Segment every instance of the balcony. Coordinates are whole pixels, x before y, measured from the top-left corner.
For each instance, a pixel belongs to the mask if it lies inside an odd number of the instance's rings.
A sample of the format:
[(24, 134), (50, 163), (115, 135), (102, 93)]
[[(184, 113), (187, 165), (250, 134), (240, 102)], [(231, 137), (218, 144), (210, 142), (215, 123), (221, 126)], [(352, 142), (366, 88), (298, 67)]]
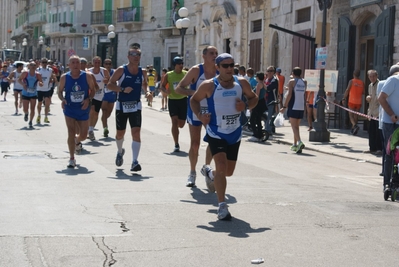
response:
[[(63, 32), (62, 34), (66, 36), (74, 37), (75, 36), (82, 36), (91, 35), (92, 33), (92, 29), (89, 25), (89, 27), (83, 24), (75, 24), (71, 27), (68, 27), (66, 33)], [(85, 26), (82, 26), (83, 25)]]
[(29, 23), (32, 25), (36, 26), (46, 24), (47, 21), (46, 14), (40, 13), (36, 13), (34, 14), (29, 14)]
[(53, 37), (61, 36), (62, 32), (61, 31), (62, 27), (60, 27), (58, 22), (54, 22), (56, 23), (48, 23), (44, 25), (44, 31), (45, 35), (47, 35)]
[(131, 22), (141, 22), (143, 21), (143, 17), (142, 15), (143, 11), (143, 7), (129, 7), (125, 8), (118, 8), (117, 11), (117, 21), (118, 23)]
[(93, 28), (97, 28), (101, 31), (106, 31), (108, 25), (114, 24), (115, 22), (115, 11), (113, 10), (101, 10), (99, 11), (92, 11), (91, 14), (91, 25)]

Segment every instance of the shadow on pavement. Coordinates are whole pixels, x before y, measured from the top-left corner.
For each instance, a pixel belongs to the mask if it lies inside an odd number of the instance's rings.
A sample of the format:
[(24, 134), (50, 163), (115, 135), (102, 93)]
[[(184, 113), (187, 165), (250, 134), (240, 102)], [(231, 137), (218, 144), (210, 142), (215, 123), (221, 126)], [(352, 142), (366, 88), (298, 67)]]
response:
[[(249, 234), (254, 233), (261, 233), (272, 229), (267, 227), (255, 229), (251, 227), (249, 223), (237, 218), (232, 217), (231, 221), (220, 221), (220, 220), (213, 222), (209, 222), (210, 226), (202, 225), (198, 225), (197, 228), (219, 233), (228, 233), (228, 236), (238, 238), (245, 238), (249, 237)], [(208, 211), (215, 214), (218, 212), (215, 210)]]
[(110, 146), (110, 144), (105, 144), (95, 140), (95, 141), (86, 142), (84, 145), (88, 145), (94, 147), (101, 147)]
[(20, 130), (32, 131), (35, 130), (40, 130), (40, 129), (33, 127), (34, 128), (29, 128), (29, 126), (26, 126), (19, 129)]
[(95, 171), (89, 171), (86, 167), (82, 167), (82, 166), (78, 164), (77, 163), (76, 168), (67, 168), (66, 166), (66, 169), (60, 171), (56, 171), (57, 174), (63, 174), (67, 175), (74, 176), (82, 174), (90, 174), (94, 172)]
[[(200, 189), (196, 187), (192, 187), (192, 193), (191, 191), (192, 198), (195, 200), (180, 200), (181, 202), (188, 203), (204, 205), (212, 205), (216, 207), (217, 206), (217, 202), (216, 193), (209, 193)], [(229, 194), (225, 195), (226, 200), (225, 202), (229, 204), (237, 203), (237, 199)]]
[(106, 177), (110, 179), (121, 180), (129, 180), (135, 182), (139, 182), (148, 179), (153, 178), (153, 176), (142, 176), (141, 174), (135, 173), (127, 173), (122, 169), (117, 169), (115, 176), (116, 177)]
[(98, 141), (109, 142), (113, 142), (117, 139), (110, 137), (103, 137), (97, 140), (100, 140)]
[(165, 153), (167, 152), (163, 153), (166, 155), (173, 156), (183, 157), (187, 157), (188, 155), (188, 153), (184, 151), (178, 151), (180, 152), (175, 152)]
[(35, 124), (34, 127), (39, 127), (40, 128), (52, 126), (49, 124)]

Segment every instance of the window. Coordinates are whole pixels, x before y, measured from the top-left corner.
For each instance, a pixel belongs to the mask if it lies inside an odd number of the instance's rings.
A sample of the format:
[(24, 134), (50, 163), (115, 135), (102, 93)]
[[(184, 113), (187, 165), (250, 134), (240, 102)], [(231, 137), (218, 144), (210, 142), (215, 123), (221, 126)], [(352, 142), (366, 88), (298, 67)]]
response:
[(260, 19), (261, 20), (256, 20), (251, 22), (251, 32), (258, 32), (262, 31), (262, 20)]
[(296, 24), (297, 24), (305, 22), (310, 21), (311, 15), (311, 7), (306, 7), (308, 8), (301, 9), (296, 11)]

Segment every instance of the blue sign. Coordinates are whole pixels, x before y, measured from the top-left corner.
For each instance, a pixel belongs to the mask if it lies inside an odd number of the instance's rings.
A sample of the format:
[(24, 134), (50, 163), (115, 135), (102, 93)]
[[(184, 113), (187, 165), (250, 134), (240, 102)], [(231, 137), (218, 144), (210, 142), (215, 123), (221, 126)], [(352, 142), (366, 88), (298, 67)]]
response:
[(83, 39), (83, 50), (89, 50), (89, 38), (88, 36), (84, 36)]
[(319, 70), (320, 69), (324, 69), (326, 68), (326, 64), (327, 56), (328, 52), (327, 47), (321, 47), (323, 48), (318, 48), (316, 49), (315, 60), (315, 68)]

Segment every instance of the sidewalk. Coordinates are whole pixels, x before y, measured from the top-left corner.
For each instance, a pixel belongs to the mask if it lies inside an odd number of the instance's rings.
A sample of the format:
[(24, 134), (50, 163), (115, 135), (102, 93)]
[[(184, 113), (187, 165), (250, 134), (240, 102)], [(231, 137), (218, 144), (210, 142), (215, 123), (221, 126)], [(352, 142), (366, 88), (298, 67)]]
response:
[[(369, 150), (368, 141), (368, 132), (361, 129), (355, 137), (351, 134), (349, 129), (329, 129), (330, 133), (330, 142), (309, 142), (309, 134), (306, 120), (302, 120), (300, 131), (301, 138), (305, 145), (305, 150), (311, 150), (346, 158), (353, 160), (367, 162), (380, 165), (382, 164), (382, 155), (375, 155), (368, 153), (362, 153), (365, 151)], [(276, 129), (276, 134), (270, 137), (267, 142), (275, 142), (285, 144), (291, 146), (293, 142), (293, 133), (289, 121), (286, 119), (284, 126)], [(161, 99), (155, 96), (152, 109), (159, 111), (161, 107)], [(246, 135), (243, 136), (243, 142), (247, 139)], [(146, 106), (146, 103), (142, 104)]]

